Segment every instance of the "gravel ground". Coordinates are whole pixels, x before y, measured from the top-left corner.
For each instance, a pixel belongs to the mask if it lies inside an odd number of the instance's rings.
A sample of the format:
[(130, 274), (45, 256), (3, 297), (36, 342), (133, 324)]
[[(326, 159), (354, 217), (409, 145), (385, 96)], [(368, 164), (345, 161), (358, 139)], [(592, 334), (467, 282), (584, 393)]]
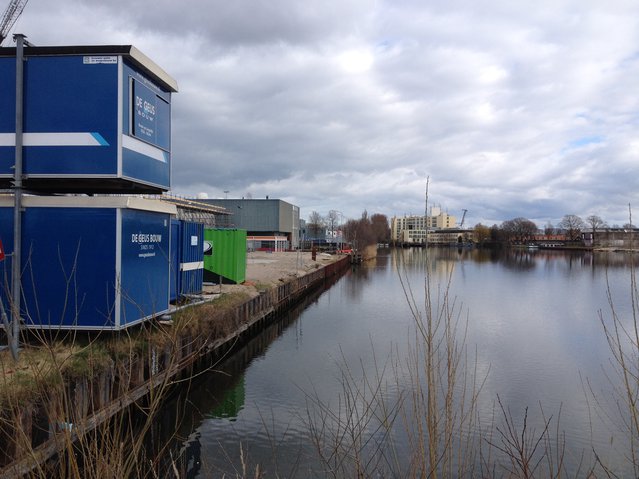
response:
[(316, 260), (312, 260), (312, 254), (308, 252), (266, 252), (259, 251), (247, 253), (247, 261), (246, 282), (240, 285), (227, 284), (219, 285), (204, 284), (204, 294), (215, 294), (236, 291), (245, 291), (252, 295), (257, 295), (259, 290), (279, 284), (288, 278), (303, 275), (323, 265), (336, 261), (343, 256), (317, 253)]

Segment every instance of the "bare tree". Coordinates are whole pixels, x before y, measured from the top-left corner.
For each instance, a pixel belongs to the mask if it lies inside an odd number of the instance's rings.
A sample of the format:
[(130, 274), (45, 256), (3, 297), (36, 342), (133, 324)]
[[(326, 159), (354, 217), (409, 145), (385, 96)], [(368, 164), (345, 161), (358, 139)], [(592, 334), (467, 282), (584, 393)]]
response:
[(483, 243), (491, 239), (491, 232), (489, 227), (479, 223), (475, 225), (474, 230), (475, 238), (478, 243)]
[(537, 227), (535, 223), (523, 217), (519, 217), (514, 219), (505, 221), (502, 224), (501, 228), (504, 234), (509, 241), (521, 242), (525, 242), (533, 236), (537, 231)]
[(336, 230), (339, 225), (339, 212), (335, 210), (330, 210), (325, 218), (325, 222), (327, 227), (331, 235), (334, 239), (336, 236)]
[(558, 226), (566, 231), (568, 237), (571, 241), (575, 241), (579, 239), (582, 231), (586, 227), (586, 223), (578, 216), (573, 214), (569, 214), (564, 216), (562, 220), (558, 224)]
[(321, 233), (325, 225), (325, 221), (322, 215), (316, 211), (312, 211), (309, 216), (308, 229), (312, 239), (318, 239), (318, 237)]
[(593, 233), (598, 229), (607, 227), (606, 222), (600, 217), (596, 215), (591, 215), (586, 218), (586, 222), (591, 228), (593, 232)]
[(548, 236), (550, 236), (556, 234), (556, 230), (555, 228), (550, 221), (549, 221), (544, 228), (544, 234)]
[(375, 234), (373, 231), (371, 219), (368, 216), (367, 211), (363, 211), (361, 219), (357, 220), (349, 220), (344, 227), (344, 233), (346, 240), (350, 242), (356, 248), (361, 250), (367, 246), (375, 244), (376, 240)]
[(386, 215), (377, 213), (372, 215), (370, 219), (373, 232), (376, 238), (377, 243), (386, 243), (390, 242), (390, 229), (388, 219)]
[(596, 230), (601, 228), (608, 227), (604, 220), (600, 217), (596, 215), (591, 215), (586, 218), (586, 223), (591, 227), (592, 233), (592, 240), (594, 245), (595, 240), (595, 236)]
[(495, 242), (499, 242), (503, 241), (505, 236), (503, 231), (501, 229), (497, 224), (493, 224), (490, 228), (490, 240)]

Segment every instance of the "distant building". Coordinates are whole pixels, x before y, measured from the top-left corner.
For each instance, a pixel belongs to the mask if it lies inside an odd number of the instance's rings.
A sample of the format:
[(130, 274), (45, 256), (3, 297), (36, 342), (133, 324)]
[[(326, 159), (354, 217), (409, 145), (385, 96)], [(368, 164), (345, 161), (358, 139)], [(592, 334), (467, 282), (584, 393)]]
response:
[(467, 230), (456, 228), (450, 228), (438, 230), (430, 231), (428, 235), (428, 243), (432, 245), (441, 244), (449, 245), (452, 244), (467, 244), (476, 242), (475, 234), (474, 230)]
[(391, 220), (391, 242), (402, 244), (425, 244), (428, 232), (430, 242), (430, 234), (439, 230), (451, 229), (455, 227), (456, 218), (441, 211), (441, 207), (432, 207), (430, 216), (419, 216), (415, 215), (399, 217), (393, 217)]
[(446, 213), (442, 212), (440, 207), (431, 207), (431, 213), (429, 217), (429, 222), (428, 227), (432, 229), (442, 229), (455, 228), (456, 224), (456, 218)]
[(590, 230), (586, 230), (581, 233), (581, 238), (585, 246), (592, 247), (614, 248), (625, 249), (634, 249), (638, 247), (639, 243), (639, 228), (602, 228), (595, 231)]
[(247, 230), (247, 242), (252, 249), (270, 249), (283, 250), (294, 249), (298, 247), (300, 238), (300, 222), (299, 207), (278, 199), (200, 199), (196, 201), (222, 207), (229, 211), (230, 215), (229, 226)]

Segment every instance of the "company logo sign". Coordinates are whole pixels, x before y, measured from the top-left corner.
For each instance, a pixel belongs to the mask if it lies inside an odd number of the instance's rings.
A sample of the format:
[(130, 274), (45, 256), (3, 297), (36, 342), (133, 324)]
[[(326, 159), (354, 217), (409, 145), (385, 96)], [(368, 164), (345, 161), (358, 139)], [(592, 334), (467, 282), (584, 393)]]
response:
[(168, 103), (149, 87), (134, 79), (131, 83), (132, 115), (132, 135), (136, 138), (155, 146), (165, 150), (169, 150), (170, 120), (170, 111)]
[(131, 244), (139, 246), (139, 250), (138, 257), (143, 258), (156, 257), (156, 245), (162, 242), (162, 234), (153, 234), (145, 233), (139, 232), (141, 233), (133, 233), (131, 236)]

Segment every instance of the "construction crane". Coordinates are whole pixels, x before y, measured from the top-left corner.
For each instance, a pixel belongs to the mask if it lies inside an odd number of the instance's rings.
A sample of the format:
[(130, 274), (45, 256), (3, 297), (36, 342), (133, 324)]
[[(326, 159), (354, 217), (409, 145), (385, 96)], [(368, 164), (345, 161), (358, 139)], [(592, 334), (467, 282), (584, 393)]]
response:
[(466, 209), (462, 209), (463, 213), (460, 223), (459, 229), (463, 228), (463, 226), (466, 214), (468, 210)]
[(7, 8), (4, 12), (0, 21), (0, 46), (7, 36), (9, 32), (21, 14), (28, 1), (29, 0), (11, 0)]

